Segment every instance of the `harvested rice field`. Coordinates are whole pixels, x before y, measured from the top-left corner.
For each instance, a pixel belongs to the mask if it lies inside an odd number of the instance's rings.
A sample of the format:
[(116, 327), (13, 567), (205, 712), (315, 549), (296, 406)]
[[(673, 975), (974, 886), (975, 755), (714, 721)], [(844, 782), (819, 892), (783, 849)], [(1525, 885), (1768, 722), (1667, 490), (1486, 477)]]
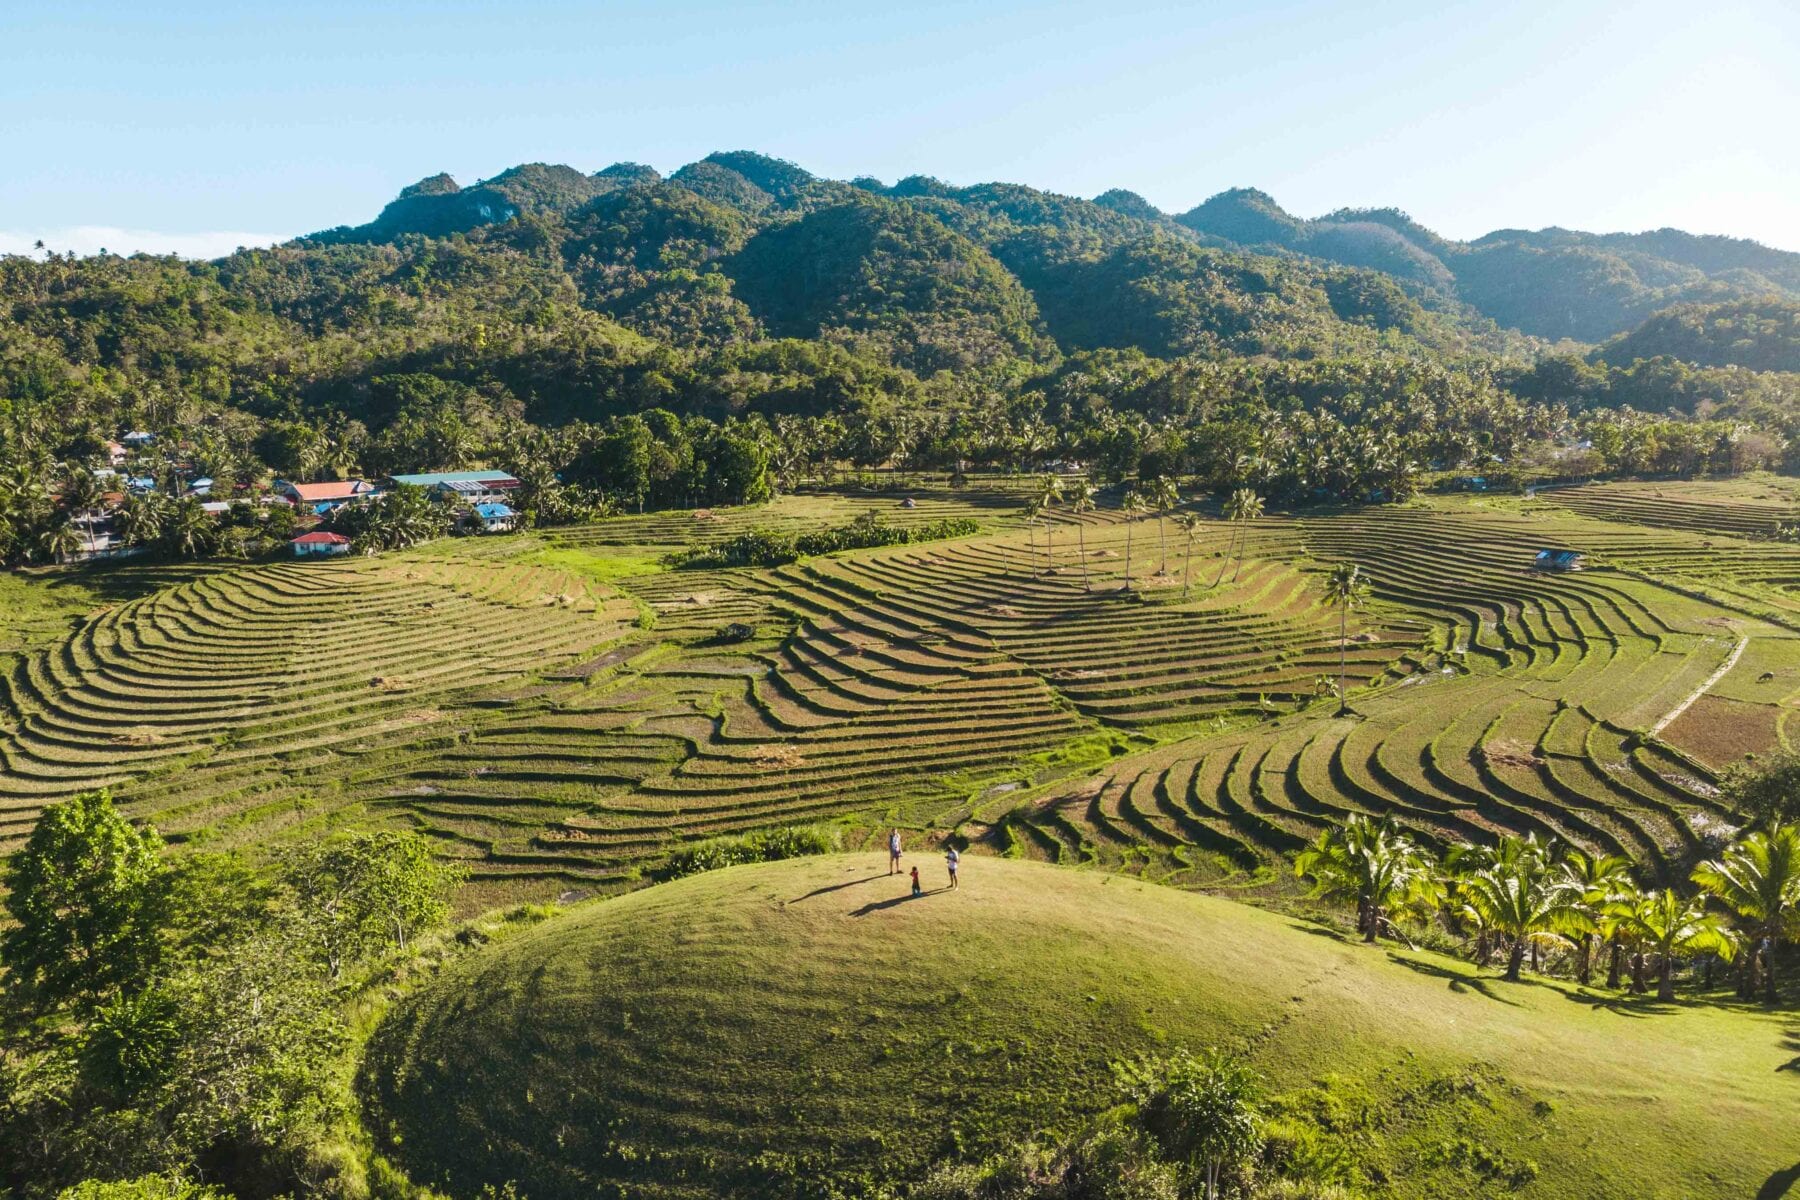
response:
[[(262, 849), (345, 825), (415, 828), (469, 867), (469, 905), (627, 889), (684, 843), (786, 823), (842, 822), (853, 844), (891, 822), (932, 837), (952, 829), (1011, 857), (1101, 865), (1191, 886), (1232, 886), (1351, 813), (1389, 813), (1431, 843), (1528, 830), (1631, 856), (1652, 879), (1681, 871), (1728, 812), (1716, 795), (1721, 773), (1800, 738), (1800, 549), (1762, 535), (1789, 503), (1782, 483), (1596, 485), (1520, 498), (1440, 497), (1397, 506), (1270, 513), (1244, 526), (1241, 558), (1224, 558), (1232, 530), (1209, 503), (1194, 539), (1153, 514), (1128, 522), (1115, 506), (1026, 523), (1022, 482), (795, 495), (755, 509), (647, 514), (523, 536), (449, 540), (375, 558), (174, 571), (42, 572), (10, 578), (4, 602), (32, 622), (0, 651), (0, 845), (17, 844), (45, 802), (103, 784), (174, 841)], [(973, 517), (978, 534), (741, 569), (671, 569), (665, 554), (758, 527), (821, 528), (871, 512), (896, 525)], [(1324, 598), (1323, 576), (1346, 561), (1364, 570), (1372, 593), (1346, 616)], [(1532, 567), (1539, 548), (1581, 551), (1584, 569), (1557, 574)], [(1352, 712), (1340, 716), (1334, 692), (1341, 666)]]

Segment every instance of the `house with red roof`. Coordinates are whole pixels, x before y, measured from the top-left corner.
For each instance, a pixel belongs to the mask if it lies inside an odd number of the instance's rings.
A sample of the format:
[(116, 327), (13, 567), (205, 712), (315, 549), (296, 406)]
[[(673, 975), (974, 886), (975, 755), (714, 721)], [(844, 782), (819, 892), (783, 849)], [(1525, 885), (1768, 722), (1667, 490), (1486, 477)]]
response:
[(347, 555), (351, 549), (351, 539), (340, 533), (321, 531), (313, 531), (292, 539), (290, 545), (296, 558)]

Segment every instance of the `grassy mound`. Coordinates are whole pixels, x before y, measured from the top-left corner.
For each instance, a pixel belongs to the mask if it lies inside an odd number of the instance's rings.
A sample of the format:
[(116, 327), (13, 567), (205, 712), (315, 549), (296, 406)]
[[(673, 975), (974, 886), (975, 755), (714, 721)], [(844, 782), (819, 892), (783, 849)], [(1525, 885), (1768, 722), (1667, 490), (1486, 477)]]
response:
[(969, 860), (962, 889), (912, 899), (872, 856), (831, 856), (718, 871), (593, 904), (465, 961), (410, 997), (378, 1029), (363, 1075), (371, 1123), (384, 1147), (418, 1179), (461, 1197), (510, 1180), (534, 1200), (597, 1195), (817, 1194), (884, 1175), (908, 1176), (937, 1155), (981, 1153), (1013, 1136), (1068, 1127), (1109, 1103), (1108, 1062), (1141, 1049), (1217, 1043), (1244, 1050), (1298, 1115), (1336, 1131), (1375, 1195), (1661, 1197), (1778, 1195), (1800, 1156), (1795, 1016), (1615, 1002), (1543, 983), (1503, 984), (1451, 959), (1350, 945), (1322, 930), (1241, 905), (1111, 875), (987, 858)]

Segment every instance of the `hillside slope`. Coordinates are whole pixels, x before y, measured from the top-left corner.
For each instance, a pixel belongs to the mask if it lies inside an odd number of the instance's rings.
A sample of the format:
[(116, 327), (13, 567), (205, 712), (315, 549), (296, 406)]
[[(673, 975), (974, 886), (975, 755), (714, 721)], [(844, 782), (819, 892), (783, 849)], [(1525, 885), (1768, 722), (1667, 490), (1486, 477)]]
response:
[(1103, 874), (986, 858), (968, 859), (960, 891), (937, 890), (943, 869), (929, 856), (920, 864), (933, 889), (916, 901), (871, 853), (724, 870), (590, 905), (463, 962), (404, 1003), (379, 1029), (363, 1074), (372, 1125), (416, 1177), (460, 1197), (511, 1180), (536, 1200), (624, 1192), (652, 1196), (791, 1194), (915, 1173), (936, 1156), (983, 1153), (1011, 1137), (1070, 1126), (1109, 1103), (1108, 1062), (1141, 1050), (1216, 1044), (1243, 1050), (1278, 1092), (1333, 1114), (1340, 1130), (1380, 1129), (1380, 1140), (1345, 1139), (1371, 1196), (1744, 1197), (1785, 1176), (1800, 1158), (1800, 1128), (1787, 1118), (1800, 1098), (1791, 1015), (1631, 1003), (1543, 983), (1508, 985), (1447, 957), (1350, 945), (1320, 928), (1240, 905)]

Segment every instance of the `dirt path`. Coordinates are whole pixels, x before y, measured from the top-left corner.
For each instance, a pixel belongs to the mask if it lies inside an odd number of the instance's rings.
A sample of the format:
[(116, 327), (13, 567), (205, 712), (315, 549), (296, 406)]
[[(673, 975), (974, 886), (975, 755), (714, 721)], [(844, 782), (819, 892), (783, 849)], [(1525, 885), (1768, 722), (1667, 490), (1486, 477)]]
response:
[(1740, 637), (1722, 665), (1676, 706), (1661, 718), (1650, 730), (1650, 736), (1654, 737), (1660, 735), (1664, 729), (1678, 718), (1704, 694), (1725, 676), (1736, 665), (1748, 643), (1749, 637)]

